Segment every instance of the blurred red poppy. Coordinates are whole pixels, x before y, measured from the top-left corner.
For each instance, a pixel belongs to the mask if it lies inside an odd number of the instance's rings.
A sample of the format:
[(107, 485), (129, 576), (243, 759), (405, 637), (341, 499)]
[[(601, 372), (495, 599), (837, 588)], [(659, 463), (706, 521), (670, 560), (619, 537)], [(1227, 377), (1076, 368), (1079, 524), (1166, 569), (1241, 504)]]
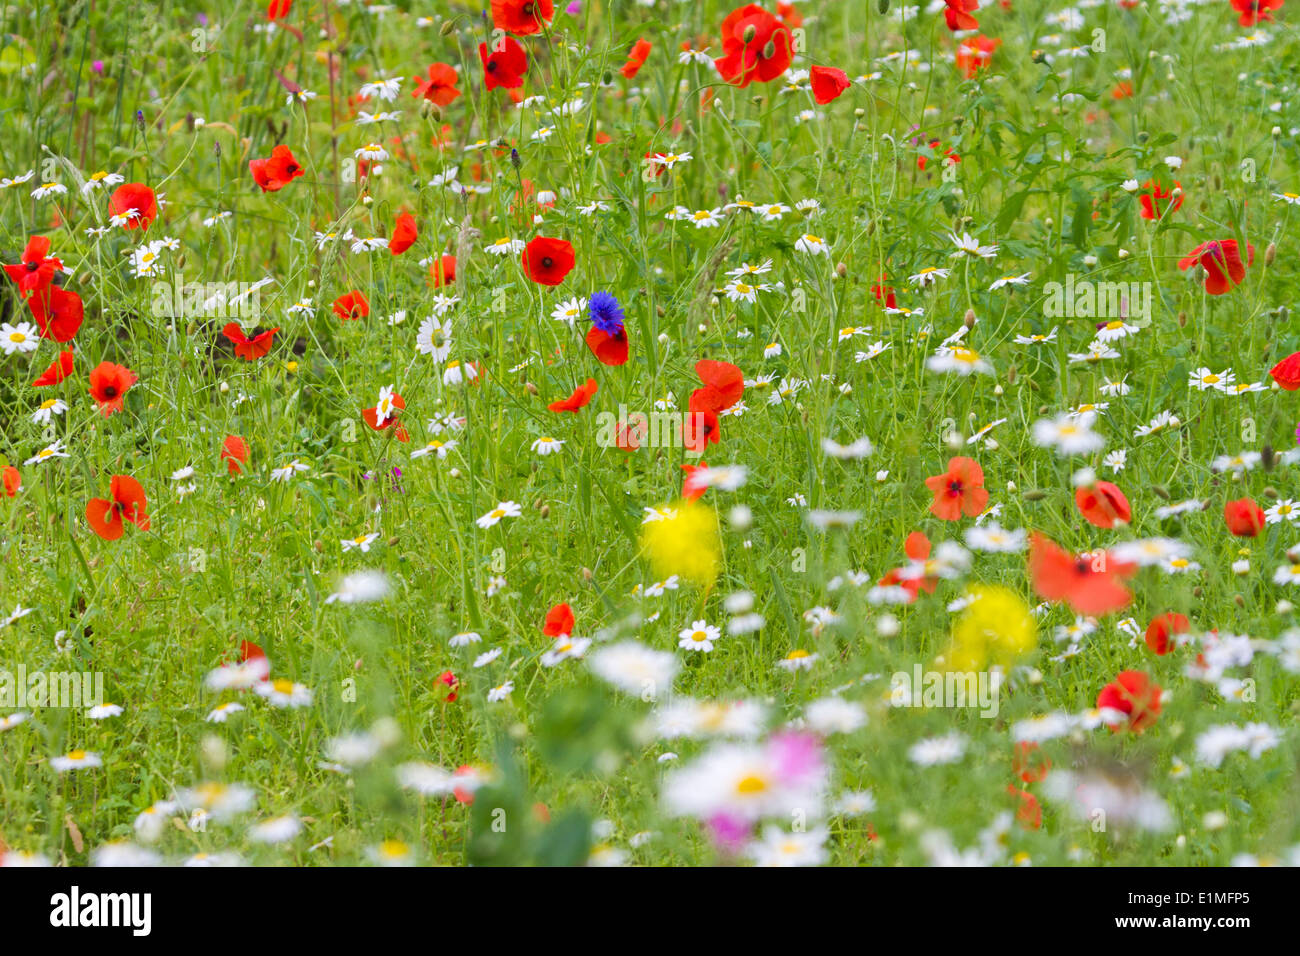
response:
[(104, 417), (123, 410), (124, 395), (138, 379), (137, 375), (126, 367), (107, 362), (101, 362), (89, 375), (90, 394)]
[(525, 272), (530, 280), (536, 283), (553, 287), (561, 283), (574, 266), (575, 258), (573, 247), (568, 241), (551, 237), (537, 236), (532, 239), (522, 251), (521, 262)]
[(1117, 676), (1116, 680), (1106, 685), (1099, 693), (1096, 704), (1096, 708), (1122, 712), (1129, 719), (1124, 723), (1111, 725), (1111, 730), (1119, 730), (1126, 726), (1134, 732), (1141, 732), (1155, 723), (1161, 709), (1161, 688), (1144, 673), (1135, 671), (1124, 671)]
[(124, 530), (124, 522), (129, 522), (144, 530), (149, 530), (150, 524), (146, 511), (147, 500), (142, 487), (134, 478), (123, 475), (113, 475), (110, 485), (110, 500), (94, 498), (88, 502), (85, 511), (86, 517), (93, 530), (104, 540), (116, 540), (122, 537)]

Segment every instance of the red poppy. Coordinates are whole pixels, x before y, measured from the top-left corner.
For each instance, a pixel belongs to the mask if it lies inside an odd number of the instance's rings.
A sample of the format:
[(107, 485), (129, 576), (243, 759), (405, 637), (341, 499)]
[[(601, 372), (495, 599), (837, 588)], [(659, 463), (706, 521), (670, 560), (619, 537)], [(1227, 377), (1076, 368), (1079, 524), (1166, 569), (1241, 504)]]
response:
[(793, 3), (787, 2), (779, 2), (777, 4), (777, 16), (787, 25), (792, 28), (800, 27), (803, 23), (801, 14), (797, 10)]
[[(892, 287), (886, 285), (887, 277), (882, 275), (878, 283), (872, 285), (871, 290), (872, 295), (886, 308), (891, 309), (897, 309), (897, 302), (895, 292)], [(924, 157), (920, 159), (923, 161)]]
[(418, 85), (411, 95), (416, 98), (423, 98), (440, 107), (448, 105), (461, 95), (455, 84), (458, 82), (458, 72), (448, 64), (438, 62), (429, 65), (427, 69), (427, 77), (416, 76), (411, 78)]
[(945, 0), (946, 7), (944, 12), (946, 24), (951, 31), (978, 29), (979, 23), (970, 14), (978, 9), (978, 0)]
[(449, 255), (444, 255), (439, 258), (434, 258), (429, 267), (432, 287), (438, 288), (451, 283), (455, 281), (457, 264), (455, 256)]
[(1288, 356), (1279, 362), (1270, 370), (1269, 374), (1282, 389), (1289, 391), (1300, 389), (1300, 351)]
[(955, 65), (967, 79), (974, 78), (979, 71), (989, 67), (994, 53), (1001, 44), (1001, 39), (992, 39), (981, 34), (963, 40), (955, 56)]
[(289, 146), (282, 144), (273, 147), (271, 157), (264, 159), (256, 159), (249, 161), (249, 169), (257, 185), (265, 192), (278, 191), (294, 179), (305, 175), (305, 171), (293, 156)]
[(681, 465), (681, 469), (685, 472), (686, 476), (683, 481), (682, 495), (684, 499), (694, 501), (701, 497), (709, 487), (698, 480), (697, 475), (706, 472), (708, 467), (706, 462), (700, 461), (698, 465), (688, 464)]
[(4, 494), (10, 498), (15, 497), (21, 486), (21, 475), (17, 468), (10, 466), (5, 466), (2, 472), (0, 472), (0, 486), (2, 486)]
[(395, 437), (402, 442), (409, 442), (409, 434), (405, 428), (400, 422), (400, 413), (405, 407), (405, 402), (400, 394), (393, 392), (390, 401), (391, 405), (383, 422), (379, 421), (378, 406), (362, 410), (362, 417), (366, 424), (371, 428), (378, 431), (393, 429)]
[(332, 309), (334, 313), (344, 320), (358, 320), (369, 315), (369, 304), (364, 295), (359, 291), (353, 290), (337, 298), (333, 304)]
[(588, 378), (585, 384), (576, 388), (569, 397), (549, 404), (547, 409), (553, 412), (571, 412), (575, 414), (589, 403), (592, 397), (598, 390), (596, 379)]
[(959, 456), (950, 459), (945, 473), (927, 478), (925, 483), (935, 496), (930, 509), (933, 514), (943, 520), (952, 521), (960, 520), (963, 513), (972, 518), (983, 512), (989, 500), (989, 493), (983, 486), (983, 473), (981, 468), (973, 459)]
[(135, 212), (124, 221), (124, 228), (131, 230), (137, 228), (146, 230), (156, 217), (158, 210), (155, 193), (152, 189), (142, 183), (127, 183), (118, 187), (110, 197), (109, 208), (110, 215), (122, 217)]
[[(943, 165), (948, 166), (954, 165), (960, 162), (960, 158), (951, 147), (945, 153)], [(929, 158), (925, 154), (918, 155), (917, 164), (918, 168), (924, 171), (927, 167)], [(931, 150), (937, 153), (941, 144), (941, 140), (937, 139), (931, 139), (928, 144)]]
[(32, 383), (33, 387), (45, 387), (60, 383), (71, 374), (73, 369), (74, 355), (71, 349), (61, 351), (58, 358)]
[(393, 233), (388, 246), (390, 253), (395, 256), (401, 254), (410, 248), (417, 241), (418, 233), (414, 216), (407, 212), (403, 212), (396, 219)]
[(293, 0), (270, 0), (267, 10), (267, 20), (272, 21), (284, 18), (288, 16), (291, 9)]
[(510, 89), (522, 87), (527, 69), (527, 55), (522, 45), (512, 37), (505, 36), (500, 43), (494, 46), (490, 55), (486, 43), (479, 43), (479, 54), (484, 70), (486, 91), (499, 87)]
[(138, 379), (137, 375), (125, 367), (105, 361), (100, 363), (89, 375), (90, 394), (96, 403), (101, 414), (106, 418), (114, 413), (123, 411), (123, 403), (125, 394)]
[(94, 498), (87, 503), (85, 515), (93, 530), (104, 540), (118, 540), (124, 533), (124, 522), (133, 523), (142, 530), (149, 530), (150, 524), (146, 511), (147, 500), (142, 487), (136, 479), (123, 475), (113, 475), (110, 485), (110, 500)]
[(1075, 494), (1076, 503), (1080, 512), (1087, 521), (1095, 526), (1108, 529), (1119, 523), (1128, 524), (1131, 520), (1131, 510), (1127, 498), (1119, 488), (1111, 482), (1097, 481), (1090, 486), (1077, 488)]
[(46, 236), (30, 236), (19, 263), (5, 265), (4, 269), (11, 279), (17, 283), (19, 290), (19, 297), (25, 299), (33, 293), (49, 287), (52, 283), (56, 272), (62, 269), (61, 259), (47, 256), (52, 241)]
[(525, 272), (530, 280), (536, 283), (553, 287), (561, 283), (574, 266), (575, 260), (573, 247), (567, 240), (541, 236), (531, 239), (521, 254), (521, 262)]
[(457, 701), (458, 695), (458, 690), (460, 683), (460, 679), (450, 670), (442, 672), (437, 681), (448, 688), (449, 692), (444, 700), (449, 703)]
[(1028, 568), (1036, 592), (1049, 601), (1065, 601), (1077, 614), (1094, 616), (1103, 615), (1126, 606), (1132, 596), (1120, 579), (1132, 575), (1136, 570), (1135, 565), (1116, 562), (1105, 553), (1072, 555), (1041, 534), (1036, 532), (1032, 537), (1029, 551)]
[(249, 339), (238, 323), (227, 323), (223, 330), (223, 335), (233, 344), (235, 355), (249, 361), (254, 361), (268, 354), (272, 346), (274, 334), (280, 330), (278, 327), (260, 333)]
[(560, 603), (552, 607), (546, 614), (543, 630), (547, 636), (554, 637), (571, 634), (575, 624), (575, 617), (568, 603)]
[(696, 373), (704, 384), (703, 394), (696, 400), (694, 394), (691, 398), (701, 404), (706, 403), (714, 412), (720, 412), (734, 405), (742, 399), (744, 387), (743, 374), (738, 366), (727, 362), (712, 360), (700, 360), (694, 366)]
[(521, 36), (531, 35), (541, 32), (543, 23), (549, 23), (553, 16), (553, 7), (552, 0), (491, 0), (491, 8), (494, 28)]
[(769, 82), (783, 75), (791, 64), (793, 53), (793, 38), (790, 27), (757, 5), (751, 3), (730, 12), (721, 25), (723, 56), (714, 61), (721, 77), (730, 84), (746, 88), (754, 80)]
[[(1135, 671), (1124, 671), (1119, 674), (1114, 682), (1107, 684), (1099, 693), (1096, 704), (1097, 708), (1121, 712), (1128, 717), (1127, 725), (1130, 730), (1139, 733), (1154, 723), (1161, 710), (1161, 688), (1144, 673)], [(1112, 725), (1112, 730), (1119, 730), (1124, 724)]]
[(230, 435), (223, 441), (220, 458), (227, 462), (229, 476), (234, 476), (243, 472), (243, 465), (247, 463), (249, 455), (248, 445), (242, 437)]
[(1244, 498), (1227, 502), (1224, 509), (1225, 522), (1232, 535), (1242, 537), (1256, 537), (1265, 525), (1264, 511), (1251, 498)]
[[(877, 582), (882, 586), (898, 586), (910, 594), (910, 601), (915, 601), (920, 591), (933, 594), (938, 584), (938, 578), (932, 575), (910, 576), (904, 577), (903, 573), (907, 568), (898, 568), (890, 571)], [(931, 554), (932, 544), (923, 532), (915, 531), (908, 535), (904, 543), (904, 553), (914, 563), (926, 562)]]
[(1253, 26), (1260, 21), (1272, 21), (1270, 10), (1279, 9), (1283, 6), (1283, 0), (1231, 0), (1231, 8), (1240, 14), (1239, 25), (1243, 27)]
[(84, 305), (80, 296), (74, 292), (53, 284), (33, 294), (27, 301), (34, 320), (41, 331), (41, 336), (59, 342), (66, 342), (75, 337), (84, 320)]
[(1021, 741), (1016, 744), (1013, 760), (1013, 771), (1018, 778), (1025, 783), (1031, 783), (1043, 780), (1052, 765), (1051, 761), (1041, 749), (1037, 743), (1030, 741)]
[(1247, 242), (1247, 263), (1243, 265), (1236, 240), (1217, 240), (1200, 244), (1178, 263), (1180, 270), (1186, 270), (1198, 262), (1206, 270), (1205, 289), (1209, 295), (1223, 295), (1244, 281), (1247, 266), (1253, 264), (1254, 246)]
[(1134, 91), (1132, 85), (1126, 81), (1120, 81), (1111, 91), (1110, 96), (1116, 101), (1131, 97)]
[(815, 101), (819, 104), (827, 104), (841, 95), (849, 87), (850, 82), (846, 72), (838, 68), (815, 65), (810, 68), (810, 82)]
[(1040, 829), (1042, 821), (1042, 809), (1036, 797), (1031, 793), (1012, 784), (1008, 784), (1007, 791), (1010, 795), (1017, 798), (1018, 802), (1016, 813), (1016, 820), (1024, 829)]
[(652, 49), (652, 44), (644, 39), (638, 39), (630, 52), (627, 60), (620, 70), (621, 75), (628, 80), (634, 78), (647, 59)]
[(1147, 645), (1156, 655), (1165, 655), (1171, 648), (1171, 639), (1174, 635), (1186, 633), (1190, 630), (1190, 622), (1186, 616), (1175, 612), (1167, 612), (1152, 619), (1145, 632), (1144, 638)]
[(688, 406), (688, 412), (683, 421), (682, 430), (683, 446), (686, 450), (696, 453), (702, 453), (710, 444), (719, 442), (720, 423), (718, 414), (714, 406), (714, 399), (710, 397), (708, 388), (696, 389), (692, 394)]
[(593, 325), (586, 334), (586, 341), (593, 354), (603, 365), (620, 366), (626, 363), (629, 355), (629, 349), (626, 329), (621, 329), (615, 333), (610, 333)]
[(1141, 207), (1141, 217), (1148, 220), (1158, 220), (1180, 208), (1184, 199), (1180, 182), (1174, 181), (1171, 188), (1166, 189), (1154, 180), (1148, 180), (1143, 186), (1139, 200)]

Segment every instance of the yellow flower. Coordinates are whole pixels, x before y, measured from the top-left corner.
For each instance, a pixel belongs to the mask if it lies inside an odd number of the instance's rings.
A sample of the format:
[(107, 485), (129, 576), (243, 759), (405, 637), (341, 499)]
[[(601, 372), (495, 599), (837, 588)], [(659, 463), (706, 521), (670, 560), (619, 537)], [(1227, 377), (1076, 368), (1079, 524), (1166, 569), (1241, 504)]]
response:
[(713, 583), (718, 573), (721, 555), (716, 516), (712, 509), (697, 502), (683, 501), (670, 508), (661, 508), (659, 513), (667, 515), (661, 520), (654, 520), (642, 525), (641, 541), (642, 553), (647, 556), (658, 576), (662, 578), (675, 574), (685, 579), (707, 587)]
[(1004, 587), (980, 585), (970, 589), (972, 601), (955, 624), (952, 635), (952, 644), (947, 655), (948, 667), (955, 671), (983, 671), (992, 663), (1008, 668), (1034, 649), (1037, 641), (1036, 623), (1024, 601), (1014, 592)]

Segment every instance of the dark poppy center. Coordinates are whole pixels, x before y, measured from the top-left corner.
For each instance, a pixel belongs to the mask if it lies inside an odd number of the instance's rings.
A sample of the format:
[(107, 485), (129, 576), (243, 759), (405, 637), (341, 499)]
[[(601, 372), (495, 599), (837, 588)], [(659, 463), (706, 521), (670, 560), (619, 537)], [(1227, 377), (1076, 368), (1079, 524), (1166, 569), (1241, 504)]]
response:
[(498, 66), (497, 62), (493, 60), (489, 60), (486, 66), (486, 70), (489, 72), (494, 72)]
[(522, 11), (525, 16), (532, 16), (534, 13), (534, 4), (530, 2), (522, 6)]
[(104, 387), (103, 392), (104, 396), (110, 399), (116, 397), (118, 393), (117, 387), (111, 385)]
[(40, 263), (35, 261), (31, 261), (26, 264), (26, 268), (28, 272), (34, 272), (38, 270), (40, 266)]
[(1088, 574), (1090, 567), (1089, 562), (1083, 558), (1078, 558), (1075, 563), (1075, 570), (1077, 574), (1082, 575)]
[(554, 262), (552, 257), (547, 256), (542, 258), (542, 266), (547, 269), (553, 268)]
[(954, 480), (949, 481), (948, 490), (950, 495), (960, 495), (962, 492), (962, 484), (960, 480)]

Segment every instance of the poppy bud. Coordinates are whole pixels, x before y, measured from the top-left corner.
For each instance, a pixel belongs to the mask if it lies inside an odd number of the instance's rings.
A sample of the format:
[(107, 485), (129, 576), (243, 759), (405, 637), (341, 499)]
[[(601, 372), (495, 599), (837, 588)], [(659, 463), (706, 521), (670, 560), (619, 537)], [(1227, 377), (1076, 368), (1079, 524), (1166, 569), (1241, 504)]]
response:
[(1195, 598), (1200, 599), (1203, 595), (1203, 589), (1199, 585), (1193, 588), (1192, 594)]
[(1236, 594), (1234, 597), (1234, 603), (1240, 608), (1245, 608), (1245, 603), (1244, 599), (1241, 594)]
[(581, 573), (584, 580), (590, 582), (593, 578), (593, 572), (588, 568), (584, 567), (581, 569)]
[(838, 262), (835, 268), (836, 273), (841, 279), (847, 275), (847, 265), (843, 262)]
[(1162, 485), (1156, 485), (1151, 486), (1151, 491), (1158, 496), (1165, 500), (1170, 500), (1171, 496), (1169, 491)]
[(526, 390), (528, 391), (530, 395), (537, 395), (539, 390), (535, 384), (531, 382), (526, 382), (525, 385)]
[(323, 553), (324, 549), (323, 542), (318, 539), (313, 542), (313, 548), (319, 553)]
[(1270, 242), (1265, 251), (1264, 261), (1266, 266), (1271, 266), (1275, 261), (1277, 252), (1276, 243)]
[(607, 86), (613, 84), (613, 76), (611, 71), (605, 71), (602, 76), (602, 80), (603, 84)]
[(1017, 370), (1015, 366), (1010, 366), (1007, 371), (1006, 377), (1008, 385), (1014, 385), (1017, 379)]
[(388, 547), (393, 547), (397, 546), (400, 542), (400, 537), (394, 536), (388, 539), (386, 543)]
[(1042, 490), (1034, 489), (1032, 490), (1028, 490), (1023, 493), (1023, 497), (1027, 500), (1032, 501), (1036, 501), (1041, 500), (1047, 497), (1047, 492)]
[(756, 28), (752, 23), (745, 28), (742, 34), (742, 42), (747, 45), (755, 39), (757, 32)]
[(964, 324), (967, 329), (972, 329), (976, 322), (976, 316), (973, 310), (968, 308), (964, 316)]
[(1180, 311), (1177, 318), (1178, 323), (1180, 327), (1186, 327), (1187, 323), (1187, 315), (1185, 311)]
[(543, 518), (548, 518), (550, 514), (550, 510), (549, 505), (543, 505), (540, 510), (540, 516)]
[(1263, 495), (1271, 500), (1276, 500), (1279, 496), (1278, 490), (1270, 486), (1264, 489), (1262, 493)]

